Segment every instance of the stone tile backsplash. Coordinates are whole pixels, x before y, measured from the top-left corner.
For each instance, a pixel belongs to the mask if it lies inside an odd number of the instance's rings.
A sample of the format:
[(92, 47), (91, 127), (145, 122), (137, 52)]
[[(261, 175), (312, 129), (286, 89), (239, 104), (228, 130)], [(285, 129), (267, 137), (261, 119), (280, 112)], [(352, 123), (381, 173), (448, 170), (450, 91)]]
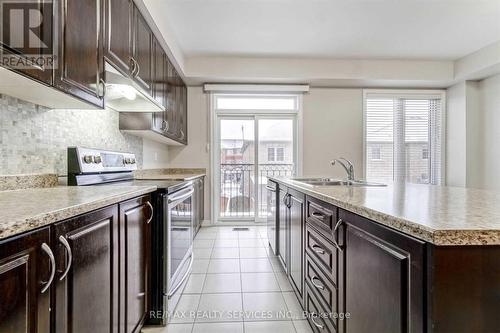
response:
[(129, 152), (136, 154), (139, 168), (142, 166), (143, 139), (120, 132), (118, 128), (119, 114), (112, 110), (72, 110), (50, 109), (5, 95), (0, 95), (0, 175), (35, 173), (56, 173), (60, 175), (67, 175), (66, 154), (68, 146), (80, 146)]

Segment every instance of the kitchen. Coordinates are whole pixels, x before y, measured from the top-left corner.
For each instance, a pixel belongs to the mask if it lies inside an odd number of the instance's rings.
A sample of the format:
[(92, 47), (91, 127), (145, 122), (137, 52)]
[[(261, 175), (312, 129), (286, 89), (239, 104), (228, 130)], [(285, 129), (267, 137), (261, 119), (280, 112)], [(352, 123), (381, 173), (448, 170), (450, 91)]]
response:
[(0, 132), (0, 332), (500, 332), (497, 310), (500, 306), (500, 197), (498, 141), (500, 133), (500, 4), (496, 1), (447, 1), (433, 2), (255, 1), (106, 0), (1, 1)]

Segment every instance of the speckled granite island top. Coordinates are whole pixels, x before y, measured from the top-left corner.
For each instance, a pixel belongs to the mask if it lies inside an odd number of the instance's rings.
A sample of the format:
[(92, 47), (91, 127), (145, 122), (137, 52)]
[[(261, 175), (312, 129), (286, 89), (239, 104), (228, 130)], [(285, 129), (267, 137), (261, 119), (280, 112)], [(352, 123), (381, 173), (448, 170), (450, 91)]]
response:
[(37, 188), (7, 191), (0, 191), (0, 240), (18, 234), (60, 221), (110, 205), (155, 191), (156, 186), (102, 186), (62, 187)]
[(500, 245), (500, 192), (453, 187), (434, 186), (410, 184), (395, 184), (384, 187), (350, 187), (346, 186), (312, 187), (289, 179), (272, 178), (276, 181), (311, 196), (405, 233), (437, 245)]

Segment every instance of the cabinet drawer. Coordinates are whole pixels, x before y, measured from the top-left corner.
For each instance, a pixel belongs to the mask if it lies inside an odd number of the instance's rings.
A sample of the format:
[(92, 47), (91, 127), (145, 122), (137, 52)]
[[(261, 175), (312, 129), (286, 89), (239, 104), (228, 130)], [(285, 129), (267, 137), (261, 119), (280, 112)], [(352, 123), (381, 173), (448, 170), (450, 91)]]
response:
[(306, 282), (305, 303), (305, 309), (308, 315), (308, 319), (314, 332), (323, 333), (332, 333), (336, 332), (336, 324), (334, 320), (334, 314), (330, 311), (325, 310), (320, 304), (317, 299), (312, 292), (308, 284)]
[(333, 242), (334, 236), (334, 229), (336, 224), (338, 220), (338, 210), (335, 206), (328, 204), (316, 199), (311, 197), (307, 197), (306, 206), (306, 221), (317, 228), (327, 238)]
[(310, 226), (306, 226), (306, 252), (315, 263), (322, 269), (327, 273), (327, 277), (331, 279), (336, 285), (337, 281), (337, 250), (334, 245), (330, 243), (327, 239)]
[(309, 255), (306, 255), (306, 274), (305, 278), (311, 287), (311, 288), (319, 300), (322, 301), (324, 306), (328, 309), (333, 311), (337, 311), (337, 292), (336, 287), (330, 280), (319, 268), (314, 262)]

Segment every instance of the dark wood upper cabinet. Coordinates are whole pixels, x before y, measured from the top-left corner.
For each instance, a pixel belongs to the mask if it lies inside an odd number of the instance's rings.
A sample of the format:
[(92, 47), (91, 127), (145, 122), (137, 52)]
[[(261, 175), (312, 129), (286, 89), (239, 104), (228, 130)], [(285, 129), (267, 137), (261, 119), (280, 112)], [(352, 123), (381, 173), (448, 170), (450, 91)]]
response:
[[(32, 1), (37, 4), (37, 8), (40, 12), (42, 17), (42, 21), (40, 25), (36, 27), (30, 28), (30, 32), (39, 38), (43, 44), (38, 48), (20, 48), (14, 47), (6, 34), (0, 36), (0, 52), (6, 55), (12, 56), (19, 60), (24, 59), (28, 60), (25, 56), (38, 55), (49, 56), (53, 55), (54, 47), (54, 24), (53, 20), (44, 18), (49, 17), (53, 17), (53, 8), (51, 3), (42, 0)], [(46, 66), (40, 63), (35, 63), (28, 61), (22, 61), (30, 67), (19, 69), (13, 69), (14, 71), (52, 86), (53, 78), (53, 66)], [(4, 15), (2, 24), (4, 33), (8, 31), (7, 28), (11, 26), (10, 15)], [(2, 4), (4, 10), (6, 10), (10, 4), (6, 2)]]
[(180, 90), (180, 118), (179, 125), (181, 129), (180, 132), (180, 141), (185, 144), (187, 145), (188, 141), (188, 129), (187, 116), (188, 118), (187, 111), (187, 88), (186, 86), (180, 77), (179, 76)]
[(159, 41), (155, 38), (153, 38), (153, 53), (154, 59), (153, 76), (153, 96), (157, 102), (161, 105), (166, 106), (166, 89), (165, 87), (167, 79), (166, 81), (165, 65), (166, 65), (165, 59), (166, 55)]
[(131, 34), (132, 6), (130, 0), (102, 0), (104, 3), (103, 17), (104, 33), (104, 55), (107, 61), (111, 63), (115, 68), (119, 70), (125, 75), (131, 74), (131, 66), (132, 62), (131, 55), (131, 45), (132, 41)]
[(119, 276), (118, 261), (119, 257), (118, 226), (118, 206), (114, 205), (97, 211), (55, 224), (52, 229), (53, 241), (57, 262), (58, 271), (56, 275), (54, 316), (55, 320), (55, 332), (61, 333), (112, 332), (118, 332), (119, 324)]
[[(161, 45), (157, 39), (153, 37), (153, 76), (153, 96), (158, 103), (166, 108), (167, 100), (167, 86), (166, 55)], [(154, 130), (164, 135), (168, 131), (169, 124), (167, 120), (165, 111), (154, 113)]]
[(167, 65), (166, 72), (167, 80), (166, 107), (166, 120), (169, 125), (167, 131), (167, 135), (171, 138), (178, 138), (178, 126), (178, 119), (176, 94), (175, 68), (169, 60), (167, 60)]
[(53, 255), (50, 248), (50, 238), (49, 227), (5, 241), (0, 241), (0, 333), (43, 333), (50, 332), (50, 288), (41, 293), (46, 288), (50, 278), (52, 270), (55, 270), (55, 266), (51, 264), (49, 254)]
[(425, 307), (423, 294), (425, 273), (424, 267), (425, 253), (425, 243), (385, 227), (349, 212), (341, 210), (339, 214), (345, 231), (345, 238), (339, 236), (339, 243), (342, 249), (345, 285), (345, 311), (349, 312), (351, 317), (345, 324), (345, 332), (351, 333), (362, 333), (383, 332), (387, 333), (414, 332), (424, 332), (424, 311)]
[(136, 6), (133, 6), (133, 23), (132, 27), (133, 31), (132, 48), (132, 56), (134, 64), (134, 68), (132, 70), (132, 76), (145, 92), (152, 95), (152, 82), (153, 42), (153, 34), (146, 21)]
[(178, 141), (184, 144), (187, 144), (187, 88), (182, 79), (175, 68), (171, 64), (172, 68), (171, 77), (172, 86), (172, 90), (170, 95), (172, 99), (172, 110), (174, 114), (175, 122), (175, 136)]
[(150, 240), (150, 227), (153, 220), (153, 210), (149, 194), (120, 204), (120, 263), (121, 277), (120, 282), (122, 291), (121, 296), (123, 300), (120, 318), (124, 318), (123, 322), (124, 328), (119, 331), (128, 333), (135, 332), (139, 332), (146, 315), (148, 300), (148, 281), (150, 262), (149, 249), (151, 245)]
[(103, 78), (104, 66), (100, 14), (102, 9), (100, 1), (92, 0), (66, 0), (58, 1), (60, 14), (58, 23), (59, 31), (59, 62), (55, 72), (55, 86), (61, 90), (77, 97), (100, 108), (104, 108), (104, 82)]

